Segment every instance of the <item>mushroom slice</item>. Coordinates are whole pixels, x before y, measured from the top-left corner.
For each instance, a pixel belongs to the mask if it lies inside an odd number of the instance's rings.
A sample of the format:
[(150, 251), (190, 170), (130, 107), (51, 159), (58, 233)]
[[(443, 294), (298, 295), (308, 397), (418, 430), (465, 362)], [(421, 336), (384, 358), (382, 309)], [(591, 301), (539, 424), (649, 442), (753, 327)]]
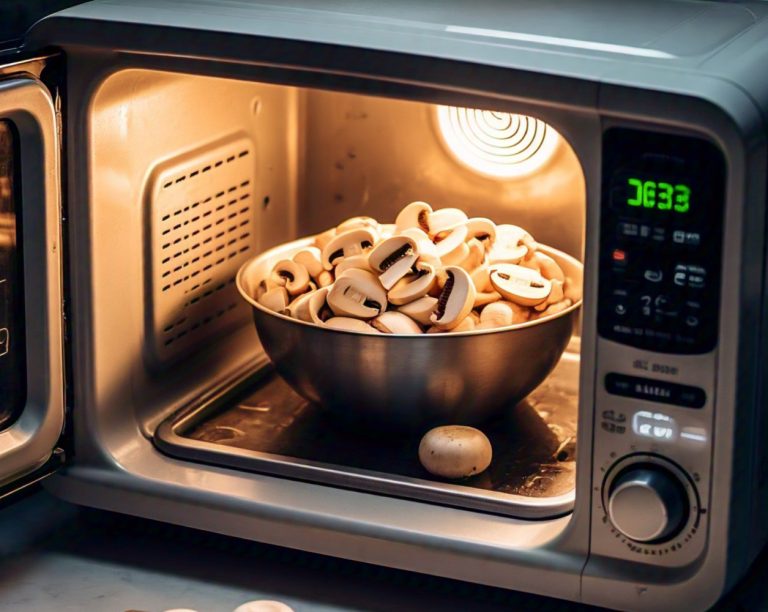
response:
[(416, 242), (417, 250), (420, 262), (428, 263), (436, 268), (442, 267), (442, 263), (440, 258), (437, 254), (436, 246), (425, 232), (418, 228), (408, 228), (399, 233), (399, 235), (408, 237), (412, 239)]
[(394, 236), (379, 243), (369, 254), (368, 263), (373, 270), (379, 273), (379, 280), (384, 289), (391, 289), (397, 281), (404, 277), (411, 269), (418, 259), (418, 251), (414, 240), (406, 236)]
[(422, 330), (416, 322), (405, 314), (395, 311), (386, 311), (371, 321), (373, 327), (384, 333), (397, 334), (421, 334)]
[(309, 287), (310, 278), (307, 269), (303, 265), (291, 260), (280, 260), (273, 268), (271, 275), (271, 279), (277, 286), (284, 286), (291, 296), (295, 296), (305, 292)]
[(386, 309), (387, 303), (386, 292), (375, 275), (366, 271), (352, 268), (347, 270), (341, 275), (337, 277), (328, 294), (327, 301), (336, 316), (348, 316), (365, 319), (373, 318)]
[(400, 233), (407, 228), (419, 228), (426, 232), (430, 230), (427, 222), (428, 216), (433, 212), (431, 206), (425, 202), (417, 201), (409, 204), (403, 208), (397, 216), (395, 221), (396, 229), (396, 233)]
[(430, 318), (436, 307), (439, 299), (429, 296), (424, 296), (413, 301), (398, 307), (397, 311), (406, 315), (423, 325), (431, 325)]
[(304, 266), (313, 279), (317, 279), (324, 269), (321, 258), (322, 258), (322, 253), (320, 249), (313, 246), (309, 246), (298, 251), (292, 256), (293, 261)]
[(337, 225), (336, 230), (337, 234), (343, 233), (350, 230), (364, 228), (371, 229), (378, 237), (380, 233), (380, 226), (377, 220), (368, 216), (357, 216), (349, 218)]
[(427, 216), (428, 233), (433, 237), (440, 233), (453, 228), (459, 225), (464, 225), (468, 220), (467, 214), (457, 208), (444, 208), (435, 211)]
[(322, 251), (325, 247), (336, 235), (336, 228), (331, 228), (316, 235), (314, 239), (314, 246)]
[(443, 259), (455, 250), (460, 248), (465, 241), (467, 236), (467, 229), (465, 224), (459, 224), (434, 235), (436, 250), (437, 255)]
[(490, 272), (487, 265), (482, 265), (471, 272), (470, 275), (477, 291), (480, 292), (485, 292), (493, 290), (490, 280)]
[(477, 239), (484, 247), (486, 251), (490, 250), (496, 240), (496, 226), (494, 222), (489, 219), (480, 217), (471, 218), (466, 222), (467, 230), (467, 239)]
[(533, 258), (537, 261), (541, 275), (548, 279), (560, 281), (561, 283), (565, 281), (565, 275), (562, 269), (559, 265), (553, 258), (546, 254), (541, 252), (535, 252)]
[(287, 290), (283, 287), (275, 287), (268, 290), (258, 299), (258, 303), (271, 310), (279, 313), (283, 313), (289, 302), (289, 298)]
[(317, 292), (317, 290), (311, 291), (298, 296), (288, 305), (286, 314), (296, 319), (307, 322), (314, 322), (310, 313), (310, 304), (313, 297)]
[(473, 237), (469, 239), (466, 243), (468, 255), (457, 265), (459, 265), (470, 273), (484, 262), (485, 254), (485, 248), (482, 242), (478, 239)]
[(582, 290), (580, 284), (578, 284), (570, 277), (566, 277), (564, 285), (564, 294), (565, 298), (570, 299), (574, 303), (581, 301), (582, 297)]
[(552, 289), (549, 295), (545, 301), (533, 307), (538, 311), (543, 311), (550, 305), (562, 301), (565, 297), (563, 288), (564, 284), (560, 281), (553, 279), (552, 281)]
[(399, 280), (389, 291), (387, 295), (389, 302), (396, 306), (400, 306), (418, 299), (426, 295), (435, 283), (436, 279), (435, 269), (429, 264), (417, 262), (414, 268), (417, 271), (408, 274)]
[(490, 279), (494, 289), (508, 300), (524, 306), (534, 306), (546, 300), (552, 289), (552, 282), (533, 270), (519, 265), (511, 264), (497, 264), (490, 267)]
[(492, 248), (489, 253), (489, 263), (511, 263), (516, 264), (529, 254), (529, 248), (534, 249), (536, 244), (529, 233), (525, 230), (517, 226), (505, 224), (496, 226), (496, 240)]
[(448, 266), (440, 272), (447, 277), (435, 309), (429, 320), (437, 327), (446, 330), (450, 330), (457, 326), (472, 310), (475, 298), (475, 288), (469, 275), (464, 269), (457, 266)]
[(334, 280), (333, 274), (330, 271), (324, 270), (317, 276), (317, 284), (321, 287), (326, 287), (332, 284)]
[(370, 266), (368, 260), (368, 253), (363, 253), (363, 254), (346, 257), (339, 262), (335, 269), (335, 275), (340, 275), (345, 271), (353, 268), (365, 270), (371, 272), (375, 272)]
[(452, 251), (441, 257), (441, 260), (444, 266), (453, 265), (459, 265), (470, 255), (470, 247), (464, 242), (462, 242)]
[(488, 291), (486, 292), (476, 292), (476, 295), (473, 307), (475, 308), (479, 308), (488, 304), (501, 300), (502, 298), (501, 294), (495, 291)]
[(343, 258), (361, 254), (373, 247), (377, 239), (375, 234), (370, 228), (361, 228), (348, 231), (342, 234), (336, 235), (325, 247), (322, 252), (322, 263), (326, 270), (330, 270)]
[(380, 332), (364, 321), (354, 318), (339, 316), (328, 319), (324, 324), (325, 326), (334, 329), (357, 332), (378, 334)]
[(561, 301), (550, 305), (542, 312), (535, 314), (532, 318), (540, 319), (549, 316), (557, 314), (565, 310), (570, 307), (574, 303), (569, 299), (567, 298)]
[(524, 322), (528, 320), (528, 311), (517, 304), (506, 301), (497, 301), (486, 306), (482, 311), (480, 315), (480, 321), (484, 324), (488, 324), (493, 327), (501, 327)]
[(460, 322), (457, 326), (450, 330), (452, 332), (456, 332), (473, 331), (476, 329), (476, 325), (475, 321), (473, 317), (468, 315)]
[(317, 325), (322, 325), (324, 321), (333, 316), (332, 312), (326, 301), (330, 287), (323, 287), (312, 293), (309, 299), (308, 308), (311, 321)]

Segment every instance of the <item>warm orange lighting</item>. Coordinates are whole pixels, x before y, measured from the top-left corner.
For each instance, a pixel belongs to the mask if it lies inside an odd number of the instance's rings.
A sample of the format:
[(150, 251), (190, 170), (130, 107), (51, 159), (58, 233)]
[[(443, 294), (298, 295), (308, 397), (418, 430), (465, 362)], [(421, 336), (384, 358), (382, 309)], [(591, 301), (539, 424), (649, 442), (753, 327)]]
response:
[(559, 133), (546, 123), (538, 119), (524, 115), (495, 111), (447, 106), (438, 106), (437, 116), (442, 136), (448, 148), (459, 161), (478, 173), (495, 178), (511, 178), (526, 175), (541, 167), (553, 154), (561, 140)]

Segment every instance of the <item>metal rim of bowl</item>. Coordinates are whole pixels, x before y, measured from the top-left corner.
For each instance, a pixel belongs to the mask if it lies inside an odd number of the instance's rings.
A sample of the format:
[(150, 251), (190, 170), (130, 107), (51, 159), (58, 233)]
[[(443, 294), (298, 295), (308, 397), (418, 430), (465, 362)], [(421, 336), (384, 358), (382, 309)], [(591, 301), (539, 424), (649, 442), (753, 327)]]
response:
[[(560, 312), (538, 319), (496, 328), (455, 332), (446, 332), (430, 334), (403, 334), (356, 331), (325, 327), (310, 322), (306, 322), (271, 310), (258, 303), (245, 289), (243, 280), (246, 270), (261, 260), (269, 259), (275, 252), (284, 250), (295, 243), (297, 249), (312, 245), (309, 241), (315, 236), (308, 236), (278, 245), (252, 257), (242, 264), (236, 275), (236, 286), (241, 296), (253, 307), (264, 313), (291, 323), (329, 332), (363, 336), (383, 336), (391, 338), (413, 338), (428, 337), (432, 339), (463, 336), (484, 335), (506, 332), (533, 327), (568, 315), (581, 307), (583, 298)], [(540, 249), (546, 254), (552, 255), (565, 260), (583, 271), (583, 265), (577, 258), (546, 245), (539, 245)]]

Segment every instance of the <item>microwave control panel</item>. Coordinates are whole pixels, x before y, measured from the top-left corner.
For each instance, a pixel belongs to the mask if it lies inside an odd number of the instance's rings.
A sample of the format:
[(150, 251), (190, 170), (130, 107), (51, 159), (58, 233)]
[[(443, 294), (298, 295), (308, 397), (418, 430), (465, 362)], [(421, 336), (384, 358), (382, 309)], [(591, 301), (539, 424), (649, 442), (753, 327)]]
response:
[(22, 272), (21, 265), (21, 225), (14, 185), (16, 172), (17, 146), (15, 131), (9, 122), (0, 120), (0, 429), (14, 418), (22, 408), (26, 398), (26, 383)]
[(725, 174), (724, 158), (717, 147), (703, 139), (623, 128), (611, 128), (604, 133), (603, 149), (598, 328), (600, 336), (634, 347), (664, 353), (699, 354), (711, 351), (717, 343)]

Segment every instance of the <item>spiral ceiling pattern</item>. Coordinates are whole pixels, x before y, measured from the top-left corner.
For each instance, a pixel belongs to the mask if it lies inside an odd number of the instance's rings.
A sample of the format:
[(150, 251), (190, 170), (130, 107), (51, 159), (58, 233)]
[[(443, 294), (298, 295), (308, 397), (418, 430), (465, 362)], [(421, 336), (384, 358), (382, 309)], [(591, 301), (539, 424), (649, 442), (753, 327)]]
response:
[(447, 106), (440, 106), (437, 111), (440, 130), (447, 146), (456, 158), (472, 169), (484, 175), (502, 178), (509, 178), (528, 174), (541, 166), (552, 156), (560, 141), (560, 135), (548, 124), (538, 119), (524, 115), (495, 111)]

